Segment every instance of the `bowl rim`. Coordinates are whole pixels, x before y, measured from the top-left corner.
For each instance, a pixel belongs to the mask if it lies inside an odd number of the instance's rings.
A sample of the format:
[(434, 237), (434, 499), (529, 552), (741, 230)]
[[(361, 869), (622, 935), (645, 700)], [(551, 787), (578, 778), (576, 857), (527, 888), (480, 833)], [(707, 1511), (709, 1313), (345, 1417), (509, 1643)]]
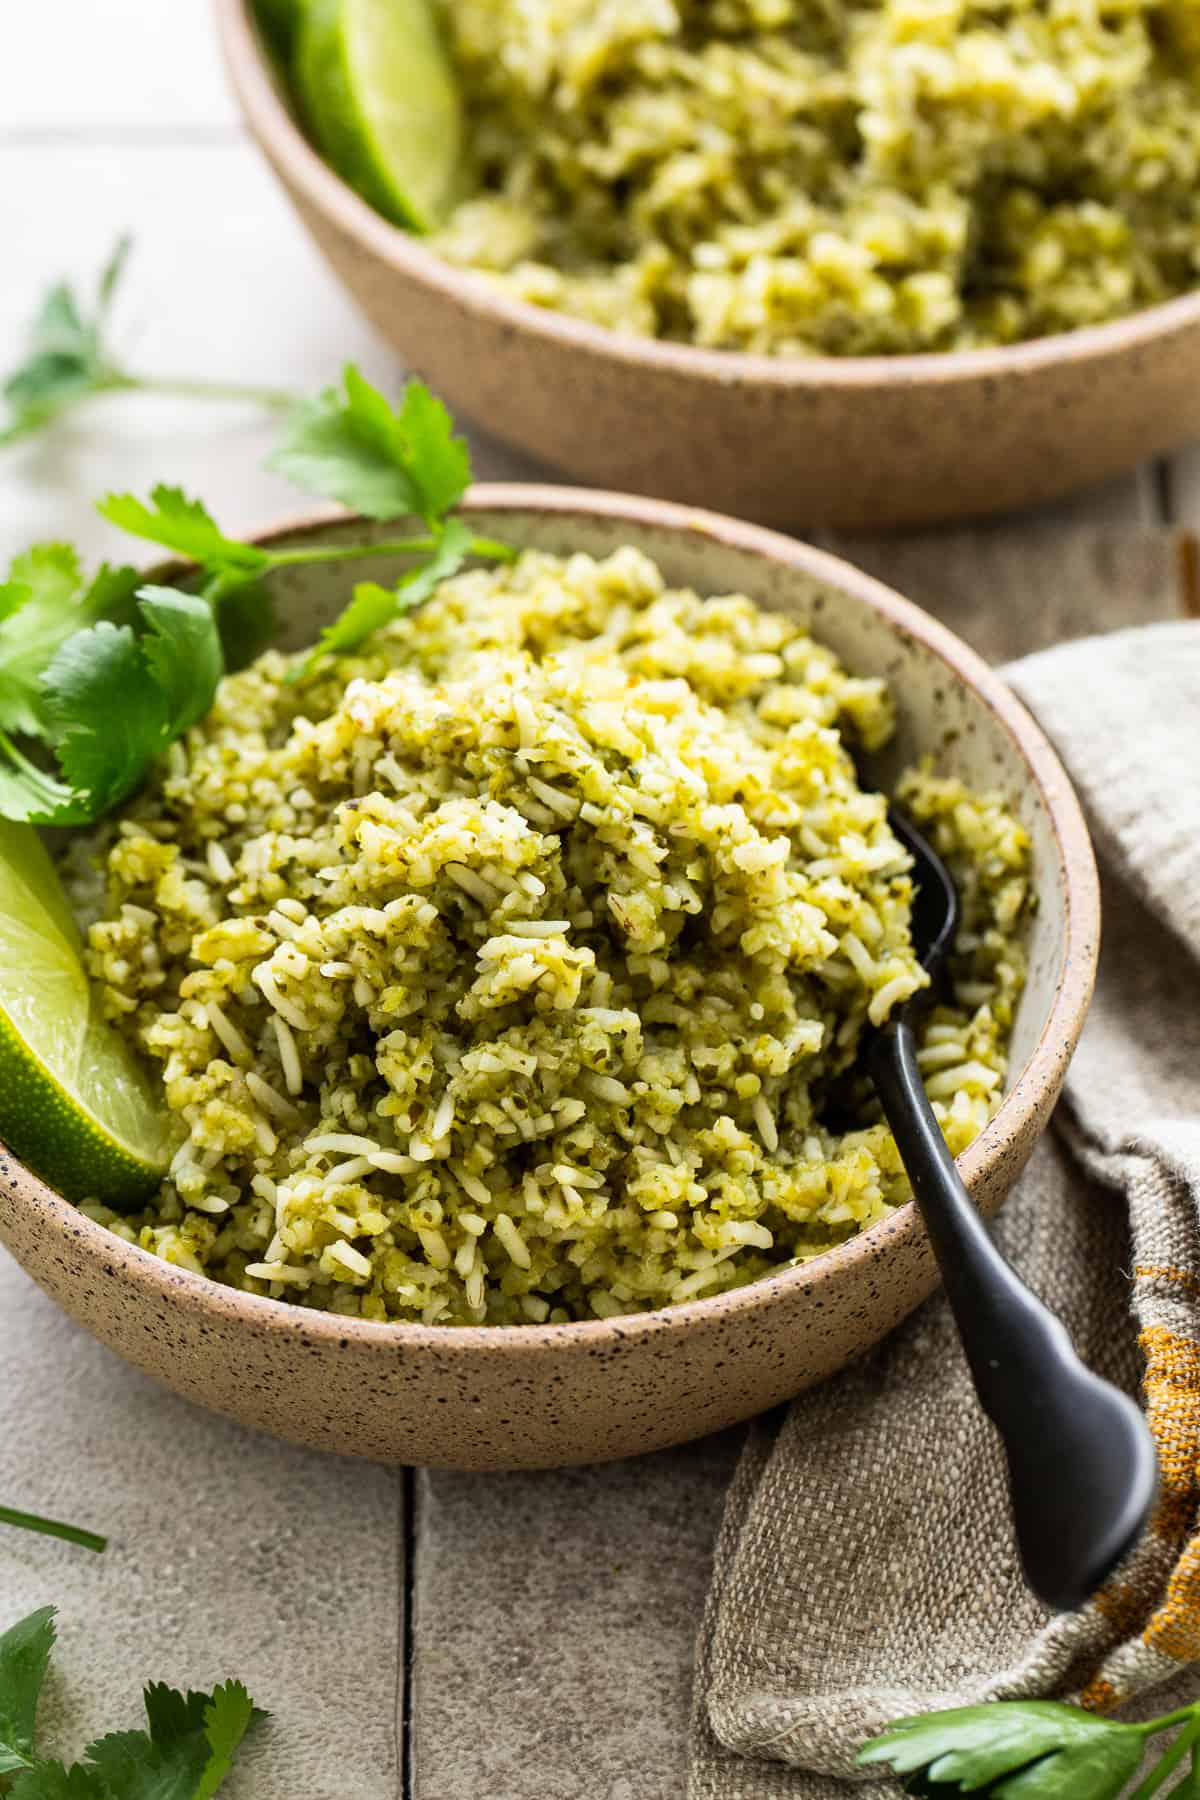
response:
[(708, 348), (628, 334), (506, 295), (473, 271), (449, 263), (365, 202), (313, 148), (282, 99), (253, 12), (253, 0), (215, 0), (217, 30), (231, 83), (252, 132), (269, 159), (295, 183), (312, 209), (327, 217), (369, 254), (479, 319), (487, 319), (585, 358), (625, 365), (632, 373), (652, 371), (711, 382), (723, 388), (832, 389), (846, 392), (925, 387), (936, 389), (1003, 378), (1033, 378), (1048, 368), (1082, 365), (1134, 351), (1146, 343), (1200, 326), (1200, 288), (1108, 321), (1007, 345), (958, 350), (850, 357), (790, 356)]
[[(853, 596), (944, 664), (950, 679), (973, 690), (1018, 750), (1050, 819), (1064, 905), (1064, 944), (1050, 1009), (1031, 1052), (990, 1124), (957, 1160), (968, 1187), (1002, 1165), (1010, 1140), (1035, 1127), (1042, 1093), (1075, 1047), (1090, 1002), (1099, 954), (1100, 888), (1093, 852), (1082, 808), (1056, 752), (1024, 704), (980, 656), (946, 626), (884, 584), (827, 551), (761, 527), (681, 504), (598, 490), (525, 483), (486, 483), (471, 487), (463, 503), (464, 512), (585, 518), (709, 539)], [(818, 1287), (827, 1276), (868, 1265), (886, 1244), (890, 1255), (925, 1234), (911, 1201), (865, 1231), (804, 1264), (782, 1270), (723, 1293), (637, 1313), (557, 1324), (457, 1326), (398, 1320), (380, 1322), (315, 1310), (237, 1289), (180, 1267), (116, 1236), (61, 1197), (0, 1143), (0, 1167), (19, 1204), (33, 1204), (47, 1230), (82, 1243), (110, 1273), (122, 1272), (145, 1294), (312, 1344), (436, 1350), (444, 1354), (477, 1346), (508, 1353), (575, 1349), (588, 1354), (656, 1334), (682, 1331), (765, 1306), (782, 1290)], [(321, 507), (276, 523), (246, 539), (261, 544), (326, 532), (354, 517), (338, 507)], [(187, 575), (190, 565), (175, 561), (146, 572), (149, 580), (168, 581)]]

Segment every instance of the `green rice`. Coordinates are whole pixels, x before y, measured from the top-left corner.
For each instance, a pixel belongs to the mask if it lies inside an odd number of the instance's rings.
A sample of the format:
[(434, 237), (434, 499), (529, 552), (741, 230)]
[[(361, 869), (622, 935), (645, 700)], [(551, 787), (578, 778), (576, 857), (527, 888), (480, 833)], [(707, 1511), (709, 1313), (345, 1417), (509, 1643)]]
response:
[(455, 0), (444, 8), (472, 129), (475, 190), (435, 241), (447, 257), (485, 272), (510, 294), (627, 332), (743, 351), (848, 355), (932, 351), (1017, 341), (1108, 320), (1195, 287), (1200, 259), (1200, 13), (1195, 0)]
[[(924, 983), (910, 941), (911, 874), (880, 794), (861, 789), (847, 746), (878, 748), (893, 729), (893, 705), (882, 682), (852, 675), (793, 619), (734, 597), (671, 590), (646, 556), (624, 547), (602, 560), (525, 552), (514, 565), (460, 574), (356, 657), (289, 686), (290, 657), (274, 651), (223, 683), (211, 714), (172, 750), (141, 797), (73, 851), (74, 893), (90, 924), (89, 964), (109, 1018), (160, 1070), (180, 1143), (161, 1193), (140, 1219), (90, 1211), (168, 1261), (251, 1291), (351, 1315), (453, 1324), (556, 1322), (625, 1313), (714, 1294), (842, 1242), (909, 1197), (894, 1143), (853, 1072), (863, 1034)], [(928, 1013), (921, 1057), (940, 1122), (956, 1153), (987, 1123), (1002, 1093), (1007, 1041), (1023, 978), (1022, 929), (1029, 902), (1029, 842), (1003, 801), (918, 770), (904, 778), (899, 797), (954, 866), (965, 904), (954, 1001)]]

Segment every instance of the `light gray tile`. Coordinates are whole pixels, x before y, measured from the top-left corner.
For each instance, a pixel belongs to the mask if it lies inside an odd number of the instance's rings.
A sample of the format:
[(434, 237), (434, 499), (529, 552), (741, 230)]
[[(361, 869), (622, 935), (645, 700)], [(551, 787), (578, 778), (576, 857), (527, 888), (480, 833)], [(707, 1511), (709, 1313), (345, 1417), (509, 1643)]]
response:
[(1180, 552), (1176, 534), (1162, 529), (1135, 531), (1042, 523), (1025, 527), (1013, 524), (907, 537), (825, 537), (827, 545), (935, 614), (991, 661), (1002, 662), (1067, 639), (1178, 616)]
[(1027, 525), (1075, 527), (1088, 526), (1109, 530), (1119, 527), (1133, 529), (1150, 527), (1159, 523), (1155, 483), (1156, 477), (1153, 464), (1146, 462), (1127, 474), (1007, 522), (1018, 530)]
[(0, 61), (0, 136), (30, 132), (94, 133), (105, 128), (126, 134), (150, 128), (182, 132), (198, 127), (235, 129), (236, 111), (220, 65), (210, 0), (36, 0), (35, 5), (10, 2), (4, 9), (4, 51)]
[(395, 1703), (403, 1639), (401, 1478), (397, 1472), (304, 1452), (243, 1431), (176, 1399), (118, 1361), (65, 1318), (0, 1249), (0, 1498), (6, 1504), (86, 1526), (111, 1538), (104, 1556), (0, 1526), (0, 1629), (43, 1604), (59, 1607), (60, 1644), (42, 1717), (47, 1747), (72, 1755), (102, 1731), (141, 1724), (141, 1687), (148, 1679), (201, 1688), (237, 1676), (274, 1716), (249, 1744), (228, 1795), (239, 1800), (397, 1800), (400, 1776)]
[(500, 1476), (419, 1473), (414, 1608), (414, 1800), (683, 1800), (693, 1647), (708, 1581), (711, 1549), (740, 1434), (730, 1433), (676, 1450), (603, 1467)]
[(1169, 500), (1172, 522), (1194, 531), (1200, 528), (1200, 445), (1189, 447), (1170, 458), (1166, 466), (1166, 488)]

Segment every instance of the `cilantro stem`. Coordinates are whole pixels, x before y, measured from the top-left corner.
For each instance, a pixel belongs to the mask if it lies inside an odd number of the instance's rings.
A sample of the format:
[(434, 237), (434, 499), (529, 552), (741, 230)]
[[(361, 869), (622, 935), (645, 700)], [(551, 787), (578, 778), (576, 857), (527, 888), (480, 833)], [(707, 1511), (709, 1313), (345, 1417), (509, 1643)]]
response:
[(1198, 1718), (1197, 1705), (1192, 1704), (1136, 1726), (1145, 1736), (1155, 1735), (1177, 1724), (1185, 1723)]
[(478, 556), (491, 558), (510, 563), (516, 559), (517, 551), (512, 545), (488, 538), (474, 537), (471, 542), (471, 552)]
[(168, 376), (146, 376), (133, 373), (121, 372), (112, 385), (121, 389), (173, 395), (182, 398), (197, 398), (218, 401), (243, 401), (273, 410), (287, 410), (299, 404), (300, 396), (290, 390), (255, 384), (201, 380)]
[(101, 1554), (107, 1547), (107, 1539), (84, 1529), (61, 1522), (47, 1519), (0, 1505), (0, 1523), (61, 1539)]
[[(348, 560), (396, 554), (426, 554), (437, 548), (438, 540), (432, 537), (409, 537), (401, 539), (371, 544), (324, 544), (302, 549), (267, 552), (270, 567)], [(501, 546), (486, 538), (472, 538), (470, 548), (473, 554), (490, 557), (503, 554), (507, 560), (512, 554), (508, 546)]]
[[(1194, 1708), (1183, 1709), (1182, 1716), (1191, 1721), (1131, 1796), (1131, 1800), (1149, 1800), (1161, 1787), (1171, 1773), (1200, 1740), (1200, 1719)], [(1153, 1722), (1153, 1729), (1157, 1731), (1181, 1716), (1177, 1714)]]
[(427, 553), (435, 548), (436, 542), (432, 537), (409, 537), (376, 544), (358, 544), (344, 545), (324, 544), (296, 550), (267, 552), (272, 567), (374, 557), (390, 554)]
[(1191, 1767), (1188, 1775), (1175, 1791), (1177, 1800), (1197, 1800), (1200, 1795), (1200, 1750), (1193, 1744)]

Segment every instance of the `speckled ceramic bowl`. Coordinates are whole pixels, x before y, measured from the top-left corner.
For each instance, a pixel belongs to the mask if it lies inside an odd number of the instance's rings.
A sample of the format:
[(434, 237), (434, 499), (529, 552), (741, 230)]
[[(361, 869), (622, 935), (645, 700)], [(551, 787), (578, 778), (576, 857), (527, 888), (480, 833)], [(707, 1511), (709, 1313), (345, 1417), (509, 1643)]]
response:
[(1084, 488), (1200, 433), (1200, 292), (1116, 322), (1009, 348), (895, 357), (779, 359), (635, 339), (502, 296), (471, 274), (452, 267), (373, 211), (317, 156), (288, 110), (251, 19), (251, 0), (214, 0), (226, 61), (246, 121), (329, 263), (377, 329), (453, 406), (503, 439), (584, 481), (686, 501), (773, 524), (875, 527), (954, 519), (1027, 506)]
[[(203, 1405), (305, 1444), (382, 1459), (469, 1468), (530, 1467), (607, 1459), (671, 1444), (739, 1421), (826, 1377), (891, 1330), (935, 1285), (935, 1270), (922, 1228), (911, 1206), (815, 1261), (729, 1293), (646, 1314), (563, 1326), (455, 1329), (349, 1320), (230, 1290), (131, 1247), (83, 1217), (0, 1148), (0, 1238), (63, 1308), (129, 1361)], [(1092, 854), (1079, 806), (1051, 746), (1005, 685), (953, 634), (877, 582), (822, 552), (757, 528), (661, 503), (556, 488), (480, 487), (468, 502), (474, 529), (523, 545), (601, 553), (629, 541), (657, 558), (669, 579), (709, 593), (739, 591), (800, 616), (857, 672), (886, 676), (897, 699), (901, 725), (878, 779), (927, 751), (977, 787), (1001, 787), (1031, 831), (1038, 905), (1030, 941), (1030, 976), (1015, 1026), (1010, 1089), (995, 1119), (960, 1161), (964, 1181), (985, 1213), (998, 1208), (1048, 1119), (1087, 1010), (1098, 950), (1098, 890)], [(288, 642), (306, 644), (343, 598), (353, 570), (299, 565), (276, 580)], [(348, 527), (325, 517), (271, 536), (335, 535)], [(400, 565), (383, 559), (370, 573), (393, 579)]]

